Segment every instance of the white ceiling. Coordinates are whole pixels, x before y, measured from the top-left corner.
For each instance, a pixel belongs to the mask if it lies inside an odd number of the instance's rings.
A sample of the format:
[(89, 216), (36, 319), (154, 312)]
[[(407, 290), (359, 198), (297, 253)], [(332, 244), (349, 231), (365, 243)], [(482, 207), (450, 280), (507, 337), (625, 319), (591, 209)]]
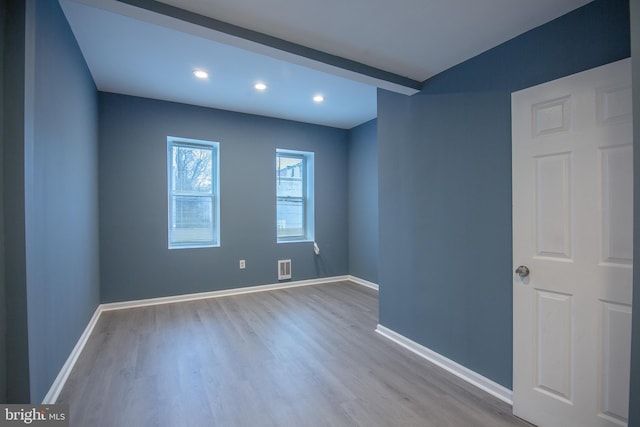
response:
[[(376, 117), (376, 86), (406, 94), (416, 93), (415, 85), (396, 84), (403, 76), (419, 82), (518, 35), (585, 4), (591, 0), (398, 0), (199, 0), (59, 0), (99, 90), (230, 110), (344, 128), (350, 128)], [(206, 69), (211, 74), (207, 81), (196, 80), (191, 72), (197, 68)], [(255, 81), (264, 81), (270, 88), (260, 94), (253, 89)], [(314, 104), (311, 97), (321, 92), (327, 100), (321, 104)], [(224, 22), (242, 27), (239, 34), (234, 26), (228, 32)], [(243, 37), (242, 29), (252, 30)], [(140, 4), (141, 8), (126, 3)]]
[(591, 1), (585, 0), (326, 0), (159, 0), (164, 3), (287, 40), (328, 53), (355, 60), (378, 68), (421, 81), (533, 28), (551, 20)]

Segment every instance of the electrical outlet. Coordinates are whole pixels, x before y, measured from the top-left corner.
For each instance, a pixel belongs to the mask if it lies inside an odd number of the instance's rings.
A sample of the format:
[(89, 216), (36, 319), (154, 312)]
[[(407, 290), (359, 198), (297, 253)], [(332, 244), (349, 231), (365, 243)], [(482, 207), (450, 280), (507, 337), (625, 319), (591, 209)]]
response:
[(239, 261), (239, 267), (240, 269), (244, 269), (246, 268), (246, 264), (244, 259)]

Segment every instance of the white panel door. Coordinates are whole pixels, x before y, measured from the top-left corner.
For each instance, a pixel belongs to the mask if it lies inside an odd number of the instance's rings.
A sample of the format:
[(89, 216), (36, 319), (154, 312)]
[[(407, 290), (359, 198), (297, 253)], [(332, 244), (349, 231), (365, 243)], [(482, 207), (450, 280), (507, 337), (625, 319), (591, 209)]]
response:
[(513, 332), (514, 336), (513, 413), (541, 427), (623, 426), (627, 424), (630, 359), (632, 280), (632, 173), (631, 65), (627, 59), (517, 92), (512, 95), (513, 228), (514, 294)]

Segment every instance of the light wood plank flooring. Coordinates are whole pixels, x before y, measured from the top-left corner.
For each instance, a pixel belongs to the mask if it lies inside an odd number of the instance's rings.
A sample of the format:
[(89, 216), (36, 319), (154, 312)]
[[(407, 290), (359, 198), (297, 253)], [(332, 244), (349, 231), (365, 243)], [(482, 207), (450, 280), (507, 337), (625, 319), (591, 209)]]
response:
[(512, 415), (509, 406), (374, 333), (378, 318), (377, 292), (351, 283), (337, 283), (114, 311), (104, 312), (60, 395), (58, 403), (69, 403), (71, 425), (80, 427), (207, 426), (284, 426), (288, 427), (309, 426), (435, 426), (465, 427), (474, 426), (529, 426)]

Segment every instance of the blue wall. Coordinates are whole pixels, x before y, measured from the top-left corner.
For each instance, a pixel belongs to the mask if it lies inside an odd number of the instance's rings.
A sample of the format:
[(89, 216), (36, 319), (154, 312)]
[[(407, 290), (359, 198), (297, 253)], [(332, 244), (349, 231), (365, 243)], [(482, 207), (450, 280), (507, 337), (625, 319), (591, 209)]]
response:
[(510, 92), (630, 56), (629, 55), (629, 4), (622, 0), (599, 0), (526, 33), (428, 80), (420, 94), (410, 97), (378, 91), (378, 133), (380, 232), (380, 323), (509, 388), (512, 382), (512, 318), (511, 137)]
[[(347, 178), (347, 131), (333, 128), (101, 92), (99, 105), (100, 117), (100, 249), (102, 302), (108, 302), (210, 291), (277, 282), (277, 260), (292, 258), (293, 281), (348, 274)], [(167, 193), (166, 135), (220, 142), (221, 196), (221, 244), (220, 248), (167, 249)], [(319, 258), (314, 255), (311, 242), (276, 244), (275, 167), (275, 151), (277, 147), (315, 152), (315, 236), (321, 251)], [(239, 270), (239, 259), (246, 259), (246, 270)]]
[(634, 261), (633, 323), (632, 328), (633, 334), (631, 376), (629, 427), (640, 427), (640, 303), (640, 258), (639, 254), (640, 242), (640, 0), (633, 0), (630, 5), (631, 24), (632, 76), (633, 92), (634, 144), (634, 246), (636, 255)]
[(29, 402), (29, 385), (26, 281), (26, 269), (24, 227), (24, 139), (25, 135), (24, 116), (25, 95), (24, 91), (25, 77), (25, 2), (18, 0), (8, 0), (7, 4), (6, 17), (4, 64), (4, 92), (3, 107), (4, 113), (3, 146), (3, 188), (5, 263), (6, 330), (6, 345), (8, 350), (6, 354), (7, 378), (7, 402)]
[(58, 3), (50, 0), (28, 1), (27, 18), (25, 129), (25, 227), (30, 393), (31, 402), (41, 402), (90, 319), (99, 302), (97, 134), (97, 91), (74, 37)]
[(378, 283), (378, 252), (379, 248), (378, 213), (378, 165), (377, 142), (377, 124), (376, 119), (349, 130), (348, 166), (349, 192), (348, 199), (349, 213), (349, 274), (374, 283)]
[[(5, 274), (4, 259), (5, 255), (4, 244), (4, 195), (3, 173), (0, 173), (0, 404), (6, 402), (7, 398), (6, 365), (6, 307)], [(4, 66), (5, 32), (6, 0), (0, 0), (0, 28), (3, 28), (0, 32), (0, 165), (3, 165), (4, 125)]]
[(3, 101), (4, 105), (3, 154), (4, 209), (7, 324), (7, 402), (40, 402), (45, 395), (89, 320), (99, 301), (97, 198), (97, 108), (96, 89), (58, 3), (45, 0), (8, 1)]

